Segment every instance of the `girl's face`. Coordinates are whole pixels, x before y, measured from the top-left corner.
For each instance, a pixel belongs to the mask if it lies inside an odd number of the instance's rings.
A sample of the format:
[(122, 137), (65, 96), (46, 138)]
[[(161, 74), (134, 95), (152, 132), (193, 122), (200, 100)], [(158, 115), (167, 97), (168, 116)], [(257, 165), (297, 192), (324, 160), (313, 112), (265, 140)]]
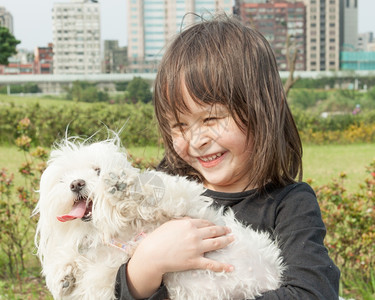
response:
[(253, 187), (248, 187), (249, 175), (250, 170), (246, 167), (251, 151), (251, 143), (247, 142), (246, 136), (237, 125), (226, 107), (222, 104), (210, 105), (198, 105), (190, 96), (183, 85), (184, 100), (189, 110), (189, 112), (178, 115), (179, 123), (172, 119), (169, 121), (174, 148), (178, 155), (187, 163), (199, 172), (204, 178), (204, 186), (209, 189), (224, 192), (239, 192)]

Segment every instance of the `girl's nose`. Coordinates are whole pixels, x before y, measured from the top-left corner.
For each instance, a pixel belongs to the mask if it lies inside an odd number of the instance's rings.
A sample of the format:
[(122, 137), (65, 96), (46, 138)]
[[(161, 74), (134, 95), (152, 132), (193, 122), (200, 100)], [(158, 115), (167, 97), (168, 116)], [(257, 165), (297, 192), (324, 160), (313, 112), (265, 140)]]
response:
[(195, 148), (193, 149), (201, 150), (205, 148), (210, 144), (211, 140), (210, 136), (209, 135), (209, 129), (207, 128), (197, 127), (199, 128), (191, 128), (191, 130), (189, 136), (189, 141), (190, 147)]

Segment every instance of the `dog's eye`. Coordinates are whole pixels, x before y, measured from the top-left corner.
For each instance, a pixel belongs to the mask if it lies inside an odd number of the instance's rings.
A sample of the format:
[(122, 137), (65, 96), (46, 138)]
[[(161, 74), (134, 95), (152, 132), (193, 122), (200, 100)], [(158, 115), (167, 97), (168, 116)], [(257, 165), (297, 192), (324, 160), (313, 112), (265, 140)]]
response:
[(99, 177), (101, 170), (99, 167), (98, 167), (94, 168), (94, 169)]

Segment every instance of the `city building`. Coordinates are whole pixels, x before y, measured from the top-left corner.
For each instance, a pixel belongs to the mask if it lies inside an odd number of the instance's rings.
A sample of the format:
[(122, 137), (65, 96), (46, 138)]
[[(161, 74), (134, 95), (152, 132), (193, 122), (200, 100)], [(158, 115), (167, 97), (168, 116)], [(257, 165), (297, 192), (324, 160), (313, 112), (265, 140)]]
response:
[(52, 30), (53, 34), (53, 74), (94, 74), (101, 73), (101, 56), (100, 8), (99, 3), (95, 0), (70, 0), (70, 2), (58, 3), (54, 3), (52, 11), (52, 16), (53, 26)]
[(155, 72), (157, 64), (160, 60), (163, 54), (165, 46), (173, 35), (179, 32), (183, 27), (192, 23), (196, 20), (197, 16), (188, 13), (194, 13), (208, 17), (211, 13), (221, 11), (232, 14), (233, 7), (232, 0), (128, 0), (128, 63), (128, 72)]
[(365, 51), (363, 52), (370, 51), (375, 51), (373, 50), (369, 50), (372, 48), (372, 44), (375, 42), (373, 34), (373, 32), (368, 32), (364, 33), (360, 33), (358, 34), (357, 49), (360, 51)]
[(22, 49), (17, 49), (17, 54), (16, 54), (12, 56), (8, 59), (9, 63), (8, 65), (0, 65), (0, 74), (3, 75), (29, 75), (34, 74), (34, 68), (33, 53), (27, 50), (28, 49), (24, 49), (20, 48)]
[(127, 47), (119, 47), (118, 40), (104, 40), (104, 54), (103, 69), (103, 73), (125, 73), (127, 66)]
[(358, 51), (358, 8), (357, 4), (358, 0), (341, 0), (340, 3), (340, 45), (341, 51)]
[(374, 51), (370, 52), (355, 52), (352, 51), (348, 52), (341, 52), (341, 70), (367, 70), (365, 71), (375, 70), (375, 53)]
[(53, 72), (53, 44), (49, 43), (47, 47), (36, 47), (34, 53), (34, 73), (37, 74), (52, 74)]
[(375, 46), (372, 32), (358, 34), (358, 0), (341, 0), (340, 13), (341, 18), (340, 22), (341, 32), (341, 53), (340, 64), (341, 70), (357, 70), (361, 71), (363, 70), (367, 71), (371, 70), (375, 70)]
[(238, 7), (237, 13), (239, 13), (241, 20), (246, 24), (255, 28), (261, 32), (271, 45), (275, 54), (278, 65), (280, 71), (285, 71), (289, 70), (289, 65), (288, 61), (292, 62), (295, 51), (296, 53), (295, 70), (306, 70), (305, 38), (306, 34), (305, 23), (305, 7), (304, 3), (299, 1), (291, 2), (283, 0), (277, 0), (275, 1), (266, 2), (242, 1), (237, 3), (236, 7)]
[(9, 32), (13, 35), (14, 35), (13, 22), (13, 18), (10, 12), (7, 11), (5, 7), (0, 6), (0, 27), (4, 27), (8, 28)]
[(340, 30), (344, 30), (340, 26), (340, 1), (344, 0), (303, 0), (306, 6), (306, 71), (337, 71), (340, 67)]

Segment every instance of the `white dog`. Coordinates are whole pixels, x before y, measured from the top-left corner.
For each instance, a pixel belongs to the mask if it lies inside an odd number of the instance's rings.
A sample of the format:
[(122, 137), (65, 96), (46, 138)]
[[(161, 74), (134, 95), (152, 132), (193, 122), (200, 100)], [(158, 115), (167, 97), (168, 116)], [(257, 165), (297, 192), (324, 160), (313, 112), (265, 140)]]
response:
[(114, 292), (115, 278), (119, 267), (129, 259), (142, 235), (149, 233), (168, 220), (184, 216), (207, 219), (217, 224), (225, 225), (231, 228), (235, 241), (223, 249), (205, 254), (216, 261), (231, 263), (235, 271), (226, 273), (203, 270), (196, 270), (166, 274), (163, 280), (167, 288), (171, 299), (251, 299), (266, 291), (278, 288), (281, 283), (284, 267), (277, 244), (270, 239), (269, 235), (244, 226), (235, 220), (233, 212), (215, 209), (211, 206), (212, 200), (201, 196), (204, 191), (203, 186), (181, 177), (171, 176), (155, 171), (147, 171), (142, 173), (131, 165), (127, 158), (125, 150), (120, 147), (118, 139), (114, 139), (93, 143), (66, 139), (57, 149), (53, 150), (47, 167), (41, 178), (40, 187), (40, 198), (34, 213), (40, 213), (36, 237), (38, 251), (47, 285), (55, 299), (115, 299)]

